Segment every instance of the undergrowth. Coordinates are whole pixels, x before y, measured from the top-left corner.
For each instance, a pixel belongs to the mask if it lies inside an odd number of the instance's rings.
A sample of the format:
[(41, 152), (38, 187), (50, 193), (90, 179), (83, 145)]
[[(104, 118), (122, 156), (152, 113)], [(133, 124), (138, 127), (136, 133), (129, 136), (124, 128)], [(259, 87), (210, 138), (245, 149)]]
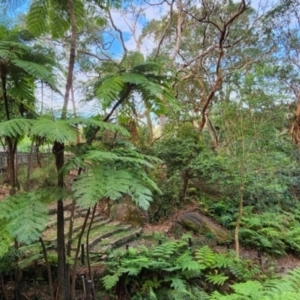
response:
[(106, 290), (109, 290), (118, 295), (127, 295), (128, 299), (209, 299), (209, 294), (214, 291), (225, 292), (230, 290), (229, 285), (235, 282), (240, 282), (260, 277), (261, 272), (258, 266), (251, 261), (238, 259), (234, 253), (215, 253), (207, 245), (196, 249), (189, 248), (186, 235), (180, 240), (175, 240), (167, 241), (150, 249), (143, 246), (137, 249), (131, 248), (127, 250), (115, 250), (109, 256), (109, 261), (106, 263), (107, 267), (107, 273), (103, 279), (103, 283)]

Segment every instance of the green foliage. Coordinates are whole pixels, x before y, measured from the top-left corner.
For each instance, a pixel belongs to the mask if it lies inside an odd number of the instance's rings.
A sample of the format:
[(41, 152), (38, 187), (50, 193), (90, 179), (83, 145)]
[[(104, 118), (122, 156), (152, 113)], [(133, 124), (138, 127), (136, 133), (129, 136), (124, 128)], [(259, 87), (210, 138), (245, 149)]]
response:
[[(170, 127), (165, 129), (165, 134), (164, 138), (158, 140), (149, 148), (147, 145), (147, 150), (143, 150), (147, 153), (151, 153), (161, 159), (164, 163), (160, 165), (157, 169), (152, 172), (155, 177), (160, 179), (158, 180), (159, 188), (165, 192), (161, 195), (155, 195), (155, 201), (149, 215), (151, 221), (157, 221), (161, 218), (165, 218), (177, 207), (183, 204), (185, 199), (189, 198), (189, 192), (187, 188), (190, 182), (196, 175), (193, 171), (193, 161), (201, 152), (203, 148), (203, 145), (199, 135), (190, 123), (179, 124), (176, 129)], [(156, 207), (160, 209), (155, 209)]]
[(32, 125), (32, 121), (27, 119), (11, 119), (13, 120), (3, 121), (5, 122), (0, 122), (0, 136), (5, 137), (17, 137), (22, 136), (27, 133), (28, 133)]
[(149, 161), (157, 161), (157, 159), (142, 155), (130, 148), (120, 149), (117, 148), (109, 152), (97, 150), (90, 150), (79, 157), (86, 162), (87, 171), (77, 177), (73, 185), (73, 191), (79, 205), (85, 208), (91, 207), (101, 199), (108, 198), (115, 200), (119, 199), (125, 194), (129, 195), (142, 208), (147, 209), (152, 199), (152, 190), (160, 191), (157, 186), (148, 176), (144, 169), (146, 167), (151, 169), (152, 165)]
[[(6, 224), (7, 230), (11, 236), (17, 239), (17, 241), (23, 244), (30, 244), (38, 239), (45, 228), (48, 221), (48, 209), (46, 204), (44, 203), (46, 194), (39, 193), (35, 192), (30, 192), (26, 193), (22, 193), (11, 196), (0, 202), (0, 220), (3, 220)], [(26, 219), (23, 217), (26, 216)]]
[(0, 222), (0, 259), (8, 252), (9, 248), (13, 241), (13, 239), (8, 230), (7, 225), (7, 220), (1, 219)]
[(300, 284), (300, 269), (297, 268), (291, 271), (290, 271), (288, 275), (280, 279), (267, 280), (267, 281), (262, 283), (257, 281), (251, 280), (241, 283), (236, 283), (231, 286), (233, 293), (227, 295), (223, 295), (216, 291), (211, 295), (211, 300), (241, 300), (239, 299), (252, 300), (260, 299), (267, 300), (294, 300), (299, 299), (300, 294), (299, 290)]
[[(103, 277), (103, 281), (104, 287), (108, 290), (115, 288), (119, 290), (125, 289), (129, 295), (135, 299), (209, 299), (207, 292), (213, 290), (217, 290), (221, 291), (226, 286), (226, 282), (230, 280), (248, 280), (259, 274), (259, 269), (254, 265), (249, 266), (249, 262), (237, 259), (236, 256), (230, 254), (219, 254), (215, 253), (207, 246), (196, 249), (195, 253), (187, 245), (186, 236), (179, 240), (174, 240), (166, 241), (150, 249), (143, 247), (135, 249), (130, 247), (127, 251), (120, 250), (116, 250), (109, 255), (109, 260), (106, 264), (108, 274)], [(240, 269), (240, 273), (235, 270)]]
[(37, 120), (36, 120), (33, 127), (31, 131), (33, 135), (39, 136), (47, 140), (52, 142), (56, 141), (62, 143), (71, 142), (71, 143), (76, 141), (76, 129), (70, 125), (69, 126), (69, 121), (63, 120), (51, 120), (47, 118), (41, 118)]
[(247, 246), (259, 248), (263, 251), (276, 255), (281, 255), (285, 253), (286, 250), (291, 250), (299, 254), (300, 248), (299, 231), (298, 229), (300, 225), (297, 217), (297, 213), (299, 209), (299, 206), (294, 206), (292, 212), (288, 212), (282, 210), (270, 212), (266, 212), (261, 214), (254, 214), (251, 207), (245, 209), (240, 231), (239, 233), (242, 244)]
[(123, 99), (122, 102), (124, 101), (123, 96), (128, 100), (134, 91), (140, 94), (147, 108), (148, 109), (157, 114), (167, 113), (167, 108), (171, 106), (174, 107), (178, 106), (176, 100), (170, 87), (170, 76), (167, 76), (161, 65), (153, 62), (144, 62), (140, 65), (138, 64), (139, 60), (134, 59), (136, 55), (140, 57), (142, 54), (133, 52), (126, 55), (120, 64), (118, 74), (108, 75), (95, 83), (95, 95), (101, 102), (103, 109), (110, 107), (117, 100)]

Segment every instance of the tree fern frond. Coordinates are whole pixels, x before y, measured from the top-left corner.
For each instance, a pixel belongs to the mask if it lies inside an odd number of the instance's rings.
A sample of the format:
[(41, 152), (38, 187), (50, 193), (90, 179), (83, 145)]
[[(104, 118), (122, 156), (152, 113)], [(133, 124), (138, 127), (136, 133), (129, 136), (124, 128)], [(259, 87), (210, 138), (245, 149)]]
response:
[(120, 63), (121, 68), (128, 70), (132, 69), (133, 67), (138, 65), (144, 62), (144, 56), (140, 52), (134, 51), (130, 51), (125, 55), (124, 55)]
[(107, 123), (109, 122), (104, 122), (100, 120), (96, 120), (95, 118), (83, 118), (77, 117), (79, 118), (73, 118), (69, 120), (70, 124), (80, 124), (84, 126), (97, 127), (101, 128), (99, 129), (107, 130), (113, 132), (118, 132), (124, 136), (130, 136), (129, 132), (123, 127), (115, 124)]
[(139, 63), (139, 64), (134, 66), (131, 70), (134, 73), (151, 74), (156, 74), (162, 71), (162, 65), (154, 62), (145, 62), (143, 63)]
[(16, 137), (21, 136), (29, 132), (33, 123), (33, 121), (32, 120), (24, 119), (13, 119), (8, 121), (0, 122), (0, 136), (5, 137)]
[(74, 5), (74, 12), (76, 20), (76, 23), (78, 30), (82, 29), (84, 24), (85, 24), (86, 12), (84, 6), (84, 4), (82, 0), (75, 0), (73, 1)]
[(51, 86), (55, 86), (55, 82), (52, 79), (52, 75), (47, 68), (39, 64), (32, 62), (24, 60), (18, 59), (12, 59), (11, 62), (16, 66), (23, 70), (28, 74), (32, 76), (33, 78), (40, 79), (47, 83)]
[(59, 38), (64, 36), (65, 32), (69, 29), (70, 25), (70, 20), (68, 12), (67, 1), (60, 1), (50, 0), (51, 4), (48, 11), (49, 17), (49, 26), (51, 34), (54, 38)]
[(104, 79), (101, 84), (97, 89), (96, 92), (96, 96), (103, 102), (101, 102), (104, 109), (110, 106), (113, 101), (117, 100), (120, 93), (124, 88), (125, 84), (120, 75), (116, 76), (111, 76)]
[(29, 52), (30, 51), (30, 47), (17, 41), (5, 40), (1, 40), (0, 43), (0, 49), (1, 57), (3, 54), (4, 58), (6, 55), (4, 54), (8, 54), (7, 57), (9, 56), (11, 58), (15, 58)]
[[(0, 203), (0, 219), (7, 220), (7, 228), (11, 235), (17, 239), (20, 243), (29, 244), (37, 240), (45, 228), (48, 221), (48, 210), (47, 205), (40, 202), (35, 192), (31, 192), (29, 193), (24, 193), (15, 195), (7, 198)], [(24, 222), (24, 216), (26, 216), (26, 222)]]
[(34, 0), (30, 6), (26, 19), (27, 27), (29, 31), (30, 32), (36, 36), (40, 36), (43, 33), (47, 31), (48, 27), (48, 21), (47, 23), (48, 17), (47, 12), (49, 8), (49, 4), (50, 4), (49, 0)]
[(54, 121), (46, 118), (41, 118), (36, 121), (35, 121), (33, 126), (32, 129), (32, 134), (39, 136), (46, 139), (50, 141), (56, 141), (62, 143), (71, 142), (71, 143), (76, 141), (77, 136), (76, 131), (76, 129), (68, 124), (68, 121), (62, 120), (58, 120)]
[(13, 239), (8, 230), (7, 229), (7, 221), (3, 219), (1, 220), (0, 221), (0, 258), (7, 253), (9, 248), (13, 241)]
[(108, 167), (93, 167), (87, 172), (77, 177), (76, 183), (74, 181), (73, 188), (74, 194), (77, 199), (77, 204), (84, 208), (89, 208), (103, 198), (108, 198), (115, 200), (121, 198), (123, 194), (130, 195), (135, 202), (142, 208), (147, 209), (152, 199), (152, 193), (148, 188), (144, 186), (140, 178), (132, 172), (124, 170), (118, 170)]

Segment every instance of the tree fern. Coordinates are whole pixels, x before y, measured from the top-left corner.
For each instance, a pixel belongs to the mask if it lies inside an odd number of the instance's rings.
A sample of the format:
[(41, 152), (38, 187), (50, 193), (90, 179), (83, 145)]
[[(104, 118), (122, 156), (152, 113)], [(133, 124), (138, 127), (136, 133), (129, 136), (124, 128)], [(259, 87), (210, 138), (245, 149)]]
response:
[(138, 60), (134, 63), (131, 62), (131, 56), (134, 57), (136, 53), (128, 53), (124, 59), (123, 66), (121, 60), (120, 67), (121, 71), (113, 75), (109, 74), (95, 83), (95, 95), (101, 102), (103, 109), (112, 106), (115, 101), (119, 101), (125, 95), (127, 100), (130, 100), (130, 95), (135, 92), (140, 94), (144, 102), (146, 107), (156, 113), (166, 112), (166, 108), (170, 105), (174, 107), (178, 105), (171, 88), (169, 84), (169, 77), (167, 76), (165, 71), (159, 64), (151, 62), (144, 62), (140, 65), (137, 64)]

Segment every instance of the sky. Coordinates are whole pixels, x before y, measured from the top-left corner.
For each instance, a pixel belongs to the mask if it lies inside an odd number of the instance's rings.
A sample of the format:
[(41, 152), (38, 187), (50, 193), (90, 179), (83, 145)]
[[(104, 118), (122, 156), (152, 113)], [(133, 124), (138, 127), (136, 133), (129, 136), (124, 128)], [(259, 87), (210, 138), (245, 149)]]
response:
[[(125, 7), (127, 11), (127, 15), (114, 9), (111, 13), (115, 26), (122, 31), (125, 44), (128, 50), (138, 50), (137, 44), (134, 35), (138, 38), (140, 36), (145, 25), (152, 20), (157, 20), (159, 19), (168, 12), (169, 7), (165, 2), (150, 0), (153, 3), (164, 3), (159, 5), (150, 5), (141, 0), (134, 0), (134, 7), (133, 11), (129, 6)], [(9, 19), (13, 18), (17, 19), (19, 14), (24, 14), (28, 9), (30, 0), (15, 0), (12, 7), (11, 7), (6, 16)], [(56, 110), (62, 106), (62, 97), (44, 89), (44, 106)], [(123, 52), (121, 42), (115, 39), (108, 53), (114, 58), (118, 59), (122, 57)], [(95, 112), (94, 104), (89, 105), (80, 103), (82, 96), (76, 89), (75, 94), (76, 101), (79, 110), (86, 110), (86, 114)], [(150, 38), (143, 42), (139, 50), (145, 55), (148, 55), (154, 47), (154, 40)], [(252, 5), (257, 8), (265, 6), (267, 2), (271, 5), (271, 1), (261, 0), (252, 0)], [(80, 75), (82, 80), (85, 79), (83, 74), (76, 74), (77, 79)], [(136, 17), (137, 12), (142, 13), (137, 20)], [(39, 99), (41, 95), (41, 90), (37, 90)], [(64, 88), (64, 84), (62, 84), (61, 89), (63, 92)], [(109, 34), (108, 33), (103, 35), (108, 38)], [(71, 108), (71, 102), (69, 106)]]

